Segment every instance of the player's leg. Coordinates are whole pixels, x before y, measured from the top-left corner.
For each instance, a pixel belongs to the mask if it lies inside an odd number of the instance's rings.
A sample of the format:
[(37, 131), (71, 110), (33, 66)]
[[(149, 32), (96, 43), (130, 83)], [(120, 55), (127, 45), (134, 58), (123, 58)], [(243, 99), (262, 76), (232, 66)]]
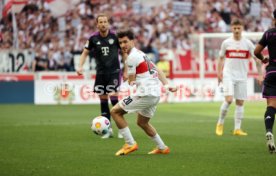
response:
[(224, 122), (226, 116), (229, 108), (233, 100), (233, 94), (234, 86), (232, 81), (228, 80), (224, 80), (223, 83), (223, 93), (225, 97), (225, 98), (220, 107), (219, 116), (218, 121), (216, 127), (216, 133), (219, 137), (220, 136), (223, 134), (223, 130)]
[[(108, 75), (104, 74), (97, 74), (96, 77), (94, 87), (94, 92), (98, 94), (100, 101), (100, 103), (101, 115), (109, 119), (109, 121), (111, 121), (109, 105), (108, 94), (106, 93), (108, 93), (106, 89), (107, 84), (106, 80)], [(103, 139), (107, 139), (108, 138), (113, 137), (113, 131), (111, 126), (109, 129), (109, 132), (102, 136)]]
[(276, 149), (274, 141), (273, 130), (274, 123), (276, 110), (276, 98), (267, 98), (267, 108), (264, 116), (266, 132), (267, 145), (270, 153), (276, 152)]
[[(117, 94), (112, 94), (110, 97), (111, 103), (114, 107), (118, 102), (118, 94), (116, 93)], [(120, 129), (118, 132), (118, 138), (123, 138), (122, 134), (120, 133)]]
[[(110, 108), (109, 110), (108, 95), (106, 94), (102, 94), (104, 95), (99, 95), (100, 100), (101, 114), (103, 116), (108, 118), (111, 123)], [(105, 139), (113, 137), (113, 131), (111, 126), (110, 125), (109, 132), (102, 136), (102, 139)]]
[(239, 136), (245, 136), (248, 134), (242, 130), (241, 127), (242, 122), (244, 115), (244, 108), (243, 103), (244, 105), (244, 100), (238, 100), (237, 98), (236, 102), (236, 106), (234, 116), (234, 129), (233, 134)]
[(137, 125), (142, 128), (145, 132), (153, 141), (156, 145), (156, 148), (150, 152), (148, 153), (151, 154), (168, 154), (170, 151), (169, 147), (166, 146), (154, 127), (149, 123), (150, 119), (153, 117), (156, 110), (156, 105), (158, 104), (160, 97), (146, 96), (148, 97), (142, 97), (140, 100), (141, 108), (142, 109), (138, 111), (137, 121)]
[(103, 116), (104, 116), (110, 120), (110, 112), (108, 104), (108, 96), (106, 88), (106, 81), (105, 81), (107, 76), (104, 74), (97, 74), (96, 77), (94, 87), (94, 92), (98, 94), (100, 100), (101, 114)]
[(135, 107), (135, 102), (133, 98), (129, 96), (123, 99), (118, 103), (111, 109), (111, 115), (117, 126), (119, 130), (119, 133), (121, 133), (125, 141), (125, 145), (118, 151), (117, 151), (115, 155), (118, 156), (122, 155), (126, 155), (138, 149), (138, 146), (134, 139), (128, 126), (127, 122), (124, 117), (124, 113), (125, 115), (129, 110), (129, 112), (133, 112), (133, 108)]
[(170, 151), (169, 147), (166, 146), (161, 138), (154, 127), (149, 123), (150, 119), (150, 117), (147, 117), (139, 113), (138, 112), (137, 125), (142, 128), (145, 132), (153, 141), (157, 147), (153, 150), (148, 153), (149, 154), (166, 154), (170, 153)]
[(264, 115), (264, 119), (266, 131), (266, 135), (267, 145), (268, 148), (270, 153), (272, 153), (276, 152), (276, 149), (274, 141), (273, 130), (274, 123), (276, 110), (276, 84), (275, 79), (276, 81), (276, 75), (275, 70), (267, 70), (267, 73), (264, 81), (263, 88), (263, 97), (267, 99), (267, 107)]
[(244, 117), (244, 101), (247, 97), (247, 82), (245, 81), (239, 81), (235, 83), (234, 90), (234, 97), (236, 100), (236, 104), (234, 118), (234, 129), (233, 134), (239, 136), (246, 136), (247, 134), (247, 133), (241, 130), (241, 127), (242, 121)]
[[(109, 96), (112, 106), (115, 106), (118, 102), (118, 89), (120, 85), (120, 78), (121, 80), (120, 75), (120, 73), (109, 74), (109, 79), (107, 87), (107, 91), (109, 94)], [(123, 137), (119, 131), (118, 134), (118, 138), (123, 138)]]
[(99, 95), (100, 100), (101, 114), (103, 116), (109, 119), (110, 120), (111, 120), (110, 115), (110, 111), (108, 103), (108, 95), (106, 94), (102, 94), (104, 95)]
[(265, 122), (266, 132), (270, 132), (272, 133), (273, 128), (274, 124), (276, 109), (276, 98), (267, 98), (267, 107), (264, 118), (265, 118)]

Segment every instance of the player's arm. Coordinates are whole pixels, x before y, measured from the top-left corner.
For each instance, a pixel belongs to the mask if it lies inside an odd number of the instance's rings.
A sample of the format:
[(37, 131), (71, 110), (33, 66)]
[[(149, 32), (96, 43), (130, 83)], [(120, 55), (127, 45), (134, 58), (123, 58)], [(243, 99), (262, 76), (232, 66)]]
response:
[(130, 58), (128, 57), (125, 62), (126, 65), (124, 66), (127, 67), (127, 71), (128, 81), (129, 85), (135, 85), (136, 77), (136, 68), (137, 64), (136, 59), (132, 57)]
[(254, 54), (258, 59), (264, 63), (267, 63), (268, 62), (268, 58), (264, 58), (264, 55), (263, 57), (262, 52), (265, 47), (260, 44), (257, 44), (254, 51)]
[(80, 57), (80, 60), (79, 65), (77, 70), (77, 74), (80, 75), (84, 74), (83, 73), (83, 66), (85, 62), (87, 57), (89, 54), (89, 50), (85, 48), (84, 48), (82, 53)]
[(225, 43), (227, 43), (226, 40), (224, 40), (221, 45), (220, 52), (219, 50), (219, 55), (217, 67), (217, 71), (218, 83), (219, 84), (222, 82), (223, 78), (223, 69), (225, 58), (227, 44)]
[(36, 66), (36, 62), (38, 62), (34, 59), (32, 63), (32, 71), (35, 72), (36, 70), (35, 71)]
[(258, 73), (257, 81), (259, 85), (262, 85), (262, 83), (264, 79), (264, 77), (262, 71), (262, 62), (255, 57), (254, 56), (254, 60), (255, 60)]
[(267, 63), (269, 59), (268, 58), (264, 58), (264, 56), (262, 54), (263, 49), (267, 46), (267, 33), (265, 32), (259, 42), (256, 46), (254, 51), (254, 55), (260, 60), (264, 63)]
[(136, 74), (128, 74), (128, 81), (129, 85), (134, 85), (136, 80)]
[(248, 39), (249, 43), (248, 42), (250, 49), (250, 53), (256, 63), (256, 66), (258, 73), (259, 76), (257, 77), (257, 81), (259, 85), (261, 85), (263, 81), (262, 66), (261, 61), (259, 60), (255, 57), (254, 48), (254, 44), (249, 40)]
[(164, 72), (160, 69), (154, 64), (152, 63), (157, 71), (158, 73), (158, 77), (159, 79), (162, 83), (166, 89), (172, 92), (176, 92), (177, 91), (177, 87), (172, 85), (169, 85), (169, 83)]
[(219, 85), (222, 81), (223, 77), (223, 70), (224, 60), (225, 60), (224, 56), (220, 56), (218, 60), (217, 72), (218, 80)]

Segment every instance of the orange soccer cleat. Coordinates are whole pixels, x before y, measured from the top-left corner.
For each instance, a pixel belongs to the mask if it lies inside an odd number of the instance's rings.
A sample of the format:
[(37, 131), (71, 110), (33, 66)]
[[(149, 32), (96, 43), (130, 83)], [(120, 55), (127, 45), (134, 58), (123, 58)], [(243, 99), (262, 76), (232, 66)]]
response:
[(133, 145), (125, 144), (123, 146), (119, 151), (117, 151), (115, 155), (117, 156), (126, 155), (137, 150), (138, 150), (138, 144), (135, 142)]
[(148, 153), (149, 154), (169, 154), (170, 152), (169, 146), (168, 148), (166, 145), (166, 148), (162, 150), (157, 148), (156, 148)]

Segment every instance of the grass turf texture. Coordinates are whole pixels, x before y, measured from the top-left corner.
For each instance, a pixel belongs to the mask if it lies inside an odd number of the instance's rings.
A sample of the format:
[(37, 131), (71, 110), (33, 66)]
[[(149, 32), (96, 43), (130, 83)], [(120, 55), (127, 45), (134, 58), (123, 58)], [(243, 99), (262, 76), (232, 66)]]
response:
[[(90, 129), (90, 122), (99, 112), (99, 105), (70, 105), (48, 106), (22, 105), (0, 105), (0, 176), (7, 176), (102, 176), (122, 176), (126, 175), (137, 176), (152, 175), (164, 176), (173, 175), (178, 176), (182, 175), (189, 176), (221, 175), (225, 176), (242, 175), (258, 176), (267, 175), (274, 175), (276, 170), (276, 154), (269, 154), (265, 144), (265, 134), (263, 120), (263, 115), (265, 108), (265, 102), (246, 102), (243, 128), (250, 135), (246, 137), (237, 137), (232, 135), (234, 106), (232, 105), (226, 118), (224, 135), (220, 137), (215, 135), (215, 127), (220, 103), (196, 103), (174, 104), (160, 104), (152, 123), (157, 129), (167, 145), (171, 147), (171, 155), (147, 155), (147, 152), (154, 148), (154, 144), (135, 123), (137, 119), (132, 115), (127, 115), (131, 131), (139, 145), (139, 150), (129, 155), (120, 157), (114, 156), (115, 152), (123, 145), (123, 140), (115, 138), (104, 140), (92, 133)], [(114, 130), (117, 135), (117, 129)]]

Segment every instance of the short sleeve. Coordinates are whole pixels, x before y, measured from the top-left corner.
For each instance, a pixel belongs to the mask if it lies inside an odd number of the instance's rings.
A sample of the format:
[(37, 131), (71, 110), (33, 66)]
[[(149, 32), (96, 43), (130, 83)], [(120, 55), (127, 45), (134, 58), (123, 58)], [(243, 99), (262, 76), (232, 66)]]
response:
[(130, 59), (128, 56), (126, 63), (127, 61), (127, 65), (128, 71), (127, 69), (128, 75), (130, 75), (136, 74), (136, 68), (137, 64), (135, 58), (131, 57)]
[(251, 57), (255, 57), (254, 53), (254, 49), (255, 47), (251, 40), (248, 40), (247, 44), (248, 43), (249, 50)]
[(88, 49), (89, 47), (89, 40), (87, 40), (85, 44), (84, 48)]
[(91, 37), (90, 39), (86, 41), (84, 48), (90, 50), (93, 48), (92, 44), (93, 45), (92, 39), (91, 41)]

